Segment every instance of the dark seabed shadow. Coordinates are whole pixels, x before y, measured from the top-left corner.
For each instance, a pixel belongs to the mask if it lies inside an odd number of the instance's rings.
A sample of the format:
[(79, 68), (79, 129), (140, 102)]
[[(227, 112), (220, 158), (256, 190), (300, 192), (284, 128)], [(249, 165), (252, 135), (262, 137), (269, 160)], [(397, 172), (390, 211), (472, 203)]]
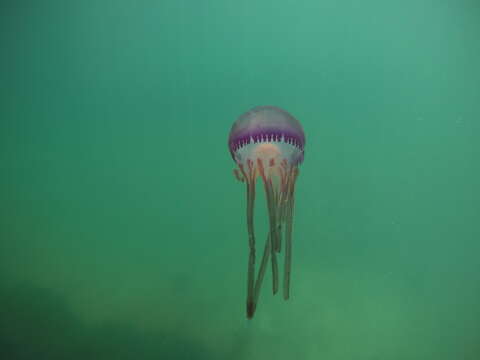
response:
[(219, 359), (218, 354), (213, 354), (201, 344), (191, 339), (165, 329), (155, 332), (142, 330), (127, 324), (111, 323), (100, 326), (87, 326), (72, 312), (66, 299), (50, 289), (41, 288), (26, 284), (10, 284), (0, 283), (0, 346), (2, 358), (19, 360), (34, 359), (38, 360), (47, 359), (126, 359), (191, 359), (195, 360), (212, 359)]

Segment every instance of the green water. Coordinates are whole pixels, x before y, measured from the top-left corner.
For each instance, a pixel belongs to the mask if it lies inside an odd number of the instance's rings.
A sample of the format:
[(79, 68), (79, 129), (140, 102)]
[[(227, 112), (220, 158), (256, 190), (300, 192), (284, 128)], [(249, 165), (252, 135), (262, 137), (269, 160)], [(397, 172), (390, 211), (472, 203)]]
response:
[[(231, 359), (474, 360), (480, 358), (480, 225), (479, 165), (480, 141), (480, 6), (476, 0), (390, 1), (251, 1), (216, 0), (46, 1), (4, 1), (0, 7), (0, 346), (4, 359)], [(245, 213), (245, 187), (232, 176), (234, 165), (227, 148), (228, 131), (237, 116), (255, 105), (277, 105), (301, 120), (307, 137), (306, 156), (297, 181), (291, 300), (273, 297), (268, 273), (254, 320), (246, 321), (245, 305), (248, 246)], [(261, 235), (267, 230), (264, 196), (258, 196), (256, 224)]]

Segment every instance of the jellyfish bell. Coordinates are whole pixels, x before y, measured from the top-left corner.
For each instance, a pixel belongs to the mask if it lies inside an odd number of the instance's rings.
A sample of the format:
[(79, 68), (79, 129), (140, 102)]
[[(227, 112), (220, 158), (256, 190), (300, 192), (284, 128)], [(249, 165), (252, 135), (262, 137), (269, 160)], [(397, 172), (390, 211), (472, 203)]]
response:
[[(258, 106), (241, 115), (234, 123), (230, 132), (228, 143), (231, 155), (238, 167), (234, 171), (235, 177), (246, 184), (247, 204), (247, 226), (249, 241), (249, 257), (247, 281), (247, 317), (252, 318), (255, 312), (263, 280), (267, 266), (270, 260), (272, 271), (272, 286), (273, 294), (277, 293), (279, 285), (279, 269), (277, 255), (281, 253), (283, 239), (285, 250), (283, 276), (283, 296), (286, 301), (289, 297), (291, 266), (292, 232), (295, 182), (298, 175), (298, 166), (302, 163), (304, 158), (305, 136), (300, 122), (287, 112), (277, 107), (269, 106)], [(262, 179), (266, 196), (269, 219), (269, 231), (257, 275), (255, 270), (256, 256), (256, 241), (254, 227), (254, 213), (255, 187), (257, 176)]]

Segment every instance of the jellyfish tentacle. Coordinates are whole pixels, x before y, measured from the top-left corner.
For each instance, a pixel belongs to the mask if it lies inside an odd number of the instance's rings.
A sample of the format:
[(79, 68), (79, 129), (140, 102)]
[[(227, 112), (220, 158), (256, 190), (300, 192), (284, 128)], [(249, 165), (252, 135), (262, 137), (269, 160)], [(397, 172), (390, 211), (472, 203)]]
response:
[(255, 261), (255, 239), (253, 223), (254, 200), (255, 198), (255, 184), (248, 180), (247, 187), (247, 216), (249, 243), (249, 253), (247, 294), (247, 317), (251, 318), (253, 315), (255, 306), (254, 301), (254, 295)]
[(291, 269), (292, 242), (292, 228), (293, 206), (293, 199), (290, 199), (287, 206), (288, 206), (286, 218), (285, 252), (285, 256), (284, 258), (285, 262), (284, 267), (284, 277), (283, 296), (286, 301), (289, 297)]
[(271, 246), (270, 250), (271, 254), (272, 272), (272, 291), (274, 295), (278, 292), (278, 283), (279, 281), (277, 256), (276, 255), (276, 251), (273, 242), (274, 242), (273, 237), (272, 235), (270, 238)]
[(262, 284), (268, 263), (271, 250), (270, 251), (271, 244), (270, 235), (270, 231), (267, 236), (267, 241), (266, 239), (264, 251), (257, 278), (255, 285), (255, 294), (254, 298), (255, 308), (258, 303), (258, 299), (259, 297)]
[(233, 172), (236, 179), (241, 182), (245, 182), (245, 178), (241, 172), (237, 169), (234, 169)]
[(268, 207), (270, 218), (270, 238), (271, 246), (270, 248), (271, 252), (272, 274), (272, 289), (274, 296), (278, 291), (278, 277), (279, 279), (278, 270), (278, 265), (276, 253), (277, 251), (279, 241), (278, 238), (278, 233), (276, 223), (276, 208), (274, 202), (274, 198), (272, 186), (271, 181), (268, 181), (267, 186), (267, 197)]
[(264, 184), (265, 191), (267, 202), (267, 206), (269, 215), (270, 231), (270, 236), (269, 238), (271, 243), (270, 250), (271, 259), (272, 267), (272, 289), (274, 295), (278, 292), (278, 265), (276, 256), (275, 245), (277, 242), (277, 236), (276, 217), (274, 205), (273, 201), (273, 187), (271, 179), (271, 175), (267, 177), (263, 163), (261, 159), (257, 159), (257, 165)]
[(280, 183), (280, 188), (276, 191), (275, 202), (276, 217), (277, 229), (278, 241), (276, 245), (276, 252), (279, 253), (281, 252), (282, 236), (282, 230), (284, 206), (283, 207), (284, 199), (284, 193), (282, 190), (281, 184)]
[(284, 275), (284, 279), (283, 296), (285, 300), (289, 300), (290, 286), (291, 269), (292, 247), (292, 233), (293, 223), (294, 201), (294, 189), (297, 173), (298, 175), (298, 168), (293, 167), (290, 172), (288, 188), (288, 196), (286, 214), (286, 223), (285, 246), (285, 254)]
[(247, 174), (241, 163), (239, 167), (246, 181), (247, 193), (247, 223), (249, 242), (249, 259), (248, 264), (247, 287), (247, 301), (246, 305), (247, 309), (247, 317), (252, 318), (255, 310), (254, 293), (255, 269), (255, 246), (254, 223), (253, 221), (254, 217), (255, 184), (255, 175), (254, 171), (250, 166)]
[(275, 229), (273, 240), (273, 247), (274, 251), (278, 253), (280, 252), (281, 234), (281, 223), (279, 220), (279, 210), (278, 206), (279, 202), (279, 190), (280, 184), (278, 170), (278, 166), (276, 166), (274, 157), (269, 162), (269, 169), (267, 179), (269, 183), (270, 189), (271, 210), (271, 214), (273, 221), (274, 231)]
[(286, 219), (286, 212), (288, 200), (288, 179), (287, 160), (283, 159), (278, 168), (278, 174), (279, 182), (277, 192), (276, 209), (277, 207), (277, 222), (278, 246), (276, 250), (279, 254), (281, 252), (282, 236), (282, 229)]

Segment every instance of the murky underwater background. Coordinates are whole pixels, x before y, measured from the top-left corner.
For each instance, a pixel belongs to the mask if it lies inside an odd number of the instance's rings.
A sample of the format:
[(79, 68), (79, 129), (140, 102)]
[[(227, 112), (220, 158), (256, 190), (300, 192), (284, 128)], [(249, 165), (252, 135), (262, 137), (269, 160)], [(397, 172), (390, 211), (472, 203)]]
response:
[[(0, 346), (4, 359), (352, 359), (358, 360), (415, 359), (480, 359), (479, 131), (480, 107), (480, 5), (474, 0), (344, 1), (163, 0), (157, 1), (48, 1), (3, 2), (0, 9), (1, 74), (0, 145)], [(232, 177), (233, 163), (226, 145), (229, 128), (238, 115), (254, 106), (268, 104), (283, 107), (302, 121), (307, 137), (306, 157), (297, 184), (291, 301), (272, 296), (268, 274), (255, 318), (249, 322), (245, 316), (246, 271), (248, 250), (245, 214), (245, 188)], [(267, 220), (262, 194), (257, 200), (257, 234), (266, 234)]]

